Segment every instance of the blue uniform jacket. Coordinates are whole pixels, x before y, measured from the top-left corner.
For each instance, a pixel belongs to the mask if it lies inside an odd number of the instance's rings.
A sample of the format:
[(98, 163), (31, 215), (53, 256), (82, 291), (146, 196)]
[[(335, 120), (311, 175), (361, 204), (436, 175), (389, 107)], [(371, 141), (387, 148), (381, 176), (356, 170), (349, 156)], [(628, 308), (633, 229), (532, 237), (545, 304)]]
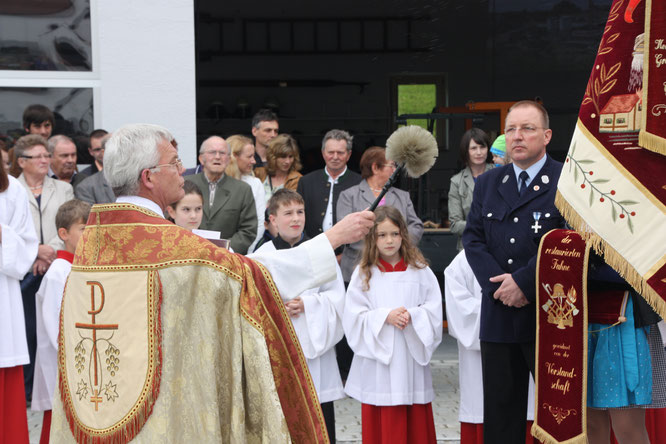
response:
[[(564, 227), (565, 221), (555, 206), (554, 201), (562, 164), (548, 157), (543, 167), (532, 180), (527, 190), (520, 197), (514, 170), (511, 164), (485, 172), (477, 180), (473, 196), (473, 201), (463, 236), (463, 243), (467, 258), (482, 289), (483, 294), (481, 312), (480, 339), (489, 342), (520, 343), (534, 341), (536, 325), (535, 315), (536, 256), (541, 236), (552, 229)], [(488, 278), (509, 272), (530, 303), (522, 308), (507, 307), (500, 301), (494, 299), (493, 294), (500, 284), (490, 282)]]

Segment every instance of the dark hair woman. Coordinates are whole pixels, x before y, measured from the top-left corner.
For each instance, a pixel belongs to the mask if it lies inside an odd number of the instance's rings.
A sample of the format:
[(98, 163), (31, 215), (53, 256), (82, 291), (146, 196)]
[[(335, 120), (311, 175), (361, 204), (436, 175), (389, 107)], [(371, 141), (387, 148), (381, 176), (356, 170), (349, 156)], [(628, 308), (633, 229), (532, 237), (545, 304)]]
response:
[(494, 167), (492, 155), (490, 151), (491, 142), (489, 137), (482, 129), (472, 128), (463, 135), (460, 146), (460, 158), (464, 166), (463, 170), (452, 177), (448, 197), (448, 207), (451, 232), (458, 236), (457, 250), (462, 250), (462, 244), (461, 237), (466, 225), (466, 219), (471, 206), (475, 181), (477, 177)]

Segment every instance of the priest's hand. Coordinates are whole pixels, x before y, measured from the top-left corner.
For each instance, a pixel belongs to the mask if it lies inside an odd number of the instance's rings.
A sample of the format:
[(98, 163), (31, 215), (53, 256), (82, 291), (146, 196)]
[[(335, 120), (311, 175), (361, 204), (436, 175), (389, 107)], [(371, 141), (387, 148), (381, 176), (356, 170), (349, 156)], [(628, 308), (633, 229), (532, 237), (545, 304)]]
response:
[(374, 213), (370, 211), (365, 210), (360, 212), (350, 213), (328, 230), (325, 233), (333, 249), (335, 249), (342, 245), (354, 243), (363, 239), (373, 226), (375, 217)]
[(297, 317), (299, 314), (304, 312), (304, 303), (300, 297), (297, 297), (285, 303), (285, 307), (290, 317)]
[(390, 325), (392, 325), (401, 330), (403, 330), (409, 322), (411, 318), (408, 312), (405, 307), (399, 307), (389, 312), (385, 322)]
[(501, 283), (500, 287), (495, 292), (493, 296), (496, 300), (500, 300), (506, 306), (520, 308), (530, 303), (529, 302), (522, 291), (515, 282), (511, 274), (506, 273), (489, 278), (490, 282), (497, 283)]

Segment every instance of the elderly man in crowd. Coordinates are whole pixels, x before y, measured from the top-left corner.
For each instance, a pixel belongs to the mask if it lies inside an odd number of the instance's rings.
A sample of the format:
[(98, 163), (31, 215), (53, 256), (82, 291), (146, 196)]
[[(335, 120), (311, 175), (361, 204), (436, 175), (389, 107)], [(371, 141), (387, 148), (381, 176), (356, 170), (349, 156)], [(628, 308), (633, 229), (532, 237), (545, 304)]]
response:
[(297, 190), (304, 200), (306, 213), (305, 232), (311, 238), (327, 230), (337, 222), (336, 209), (338, 198), (341, 192), (361, 182), (361, 176), (357, 173), (348, 169), (347, 164), (351, 155), (353, 138), (347, 131), (334, 129), (327, 132), (322, 141), (322, 156), (326, 164), (325, 168), (311, 172), (300, 179)]
[(76, 176), (77, 160), (77, 153), (76, 146), (70, 137), (63, 135), (55, 135), (48, 139), (48, 150), (51, 155), (50, 173), (49, 176), (55, 179), (63, 181), (71, 184)]
[(293, 249), (255, 255), (253, 260), (220, 248), (163, 218), (165, 207), (183, 197), (183, 168), (168, 131), (156, 125), (128, 125), (117, 130), (106, 147), (104, 174), (118, 197), (115, 205), (93, 208), (70, 275), (63, 300), (59, 349), (59, 380), (54, 397), (51, 442), (70, 443), (101, 439), (120, 443), (249, 442), (327, 442), (328, 438), (316, 395), (308, 374), (306, 364), (280, 296), (287, 299), (336, 277), (334, 249), (343, 243), (362, 239), (372, 226), (374, 215), (368, 212), (352, 214), (324, 234)]
[(267, 159), (267, 151), (269, 142), (278, 135), (279, 127), (277, 115), (273, 111), (266, 109), (261, 109), (253, 116), (252, 123), (252, 134), (255, 139), (255, 168), (265, 166)]
[(114, 202), (115, 196), (103, 173), (103, 161), (106, 143), (112, 135), (108, 134), (99, 139), (100, 146), (95, 149), (99, 150), (93, 154), (95, 157), (95, 165), (99, 170), (83, 180), (75, 187), (74, 191), (77, 198), (91, 204), (100, 204)]
[(203, 219), (200, 229), (219, 231), (222, 239), (228, 239), (233, 250), (238, 253), (245, 254), (256, 237), (257, 229), (257, 221), (256, 208), (252, 191), (249, 185), (224, 173), (230, 159), (229, 147), (223, 138), (216, 136), (211, 136), (202, 143), (199, 153), (199, 160), (203, 168), (203, 172), (195, 175), (187, 176), (187, 180), (197, 185), (203, 194)]

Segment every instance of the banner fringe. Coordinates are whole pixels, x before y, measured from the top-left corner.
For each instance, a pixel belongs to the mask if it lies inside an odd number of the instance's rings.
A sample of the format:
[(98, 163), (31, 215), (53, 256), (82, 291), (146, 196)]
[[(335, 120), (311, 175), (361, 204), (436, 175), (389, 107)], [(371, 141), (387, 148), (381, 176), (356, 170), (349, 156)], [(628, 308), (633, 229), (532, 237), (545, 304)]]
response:
[(662, 155), (666, 155), (666, 139), (664, 138), (648, 132), (642, 129), (639, 134), (639, 145), (646, 149)]
[(531, 432), (532, 436), (539, 440), (541, 442), (545, 444), (587, 444), (587, 438), (585, 434), (582, 434), (570, 439), (561, 442), (556, 439), (540, 427), (535, 423), (532, 425)]
[(626, 260), (609, 244), (600, 236), (591, 229), (591, 228), (561, 194), (559, 190), (556, 192), (555, 204), (562, 215), (573, 229), (580, 233), (598, 254), (634, 288), (662, 318), (666, 318), (666, 303), (658, 294)]

